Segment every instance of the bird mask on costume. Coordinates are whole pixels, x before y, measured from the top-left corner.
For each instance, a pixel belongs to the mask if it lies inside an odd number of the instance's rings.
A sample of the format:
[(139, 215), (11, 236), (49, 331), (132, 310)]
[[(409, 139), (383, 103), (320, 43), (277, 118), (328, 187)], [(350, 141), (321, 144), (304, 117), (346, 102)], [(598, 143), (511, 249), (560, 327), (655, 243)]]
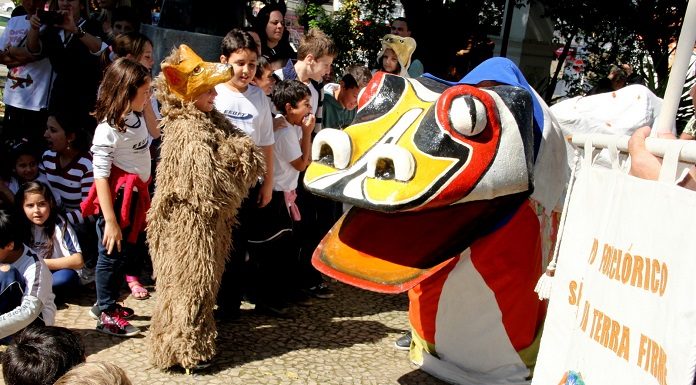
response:
[(399, 75), (402, 76), (407, 76), (407, 70), (411, 63), (411, 57), (416, 48), (416, 41), (410, 37), (402, 37), (397, 35), (387, 34), (381, 39), (382, 47), (378, 54), (379, 61), (383, 57), (385, 49), (392, 49), (396, 55), (401, 68)]
[(162, 71), (170, 89), (177, 97), (185, 101), (192, 101), (218, 84), (231, 80), (233, 73), (232, 67), (226, 64), (206, 62), (194, 52), (191, 48), (182, 43), (172, 54), (179, 55), (175, 65), (166, 63), (162, 64)]
[(322, 129), (312, 142), (312, 164), (307, 168), (304, 178), (305, 188), (312, 193), (353, 205), (327, 234), (314, 254), (313, 265), (323, 273), (358, 287), (385, 293), (397, 293), (410, 289), (436, 272), (478, 239), (504, 223), (526, 200), (533, 188), (534, 129), (533, 96), (525, 87), (502, 85), (480, 88), (464, 84), (450, 84), (426, 77), (411, 79), (379, 71), (359, 96), (357, 113), (351, 125), (342, 130)]

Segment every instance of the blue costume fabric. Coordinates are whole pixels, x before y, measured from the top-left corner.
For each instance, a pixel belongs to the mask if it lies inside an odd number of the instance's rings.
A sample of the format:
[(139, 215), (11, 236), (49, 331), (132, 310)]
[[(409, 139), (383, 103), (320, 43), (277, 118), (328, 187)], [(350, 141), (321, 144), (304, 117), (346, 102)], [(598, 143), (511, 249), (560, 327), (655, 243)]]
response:
[(475, 68), (457, 82), (451, 82), (440, 79), (428, 73), (423, 76), (451, 85), (462, 84), (475, 85), (483, 81), (493, 81), (504, 84), (524, 88), (532, 95), (532, 99), (534, 115), (534, 156), (535, 160), (541, 145), (544, 122), (544, 116), (542, 106), (535, 93), (517, 66), (509, 59), (501, 57), (495, 57), (487, 60)]

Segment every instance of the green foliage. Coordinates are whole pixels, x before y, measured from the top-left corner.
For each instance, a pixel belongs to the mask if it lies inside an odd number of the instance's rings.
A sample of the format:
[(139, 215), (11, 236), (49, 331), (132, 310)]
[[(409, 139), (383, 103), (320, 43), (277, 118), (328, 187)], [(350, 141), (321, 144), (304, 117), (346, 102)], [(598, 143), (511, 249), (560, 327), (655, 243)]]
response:
[[(445, 78), (451, 64), (457, 65), (457, 80), (481, 61), (491, 55), (492, 44), (485, 34), (490, 33), (498, 34), (502, 26), (502, 14), (508, 0), (401, 0), (411, 30), (418, 46), (414, 54), (425, 66), (426, 71)], [(335, 61), (336, 74), (340, 74), (342, 69), (351, 64), (364, 64), (374, 68), (378, 51), (381, 47), (380, 38), (389, 31), (388, 25), (394, 9), (394, 0), (344, 0), (339, 10), (328, 16), (318, 5), (322, 1), (308, 0), (307, 5), (302, 11), (301, 23), (306, 27), (313, 26), (320, 28), (334, 39), (339, 49), (339, 55)], [(456, 55), (462, 51), (472, 52), (467, 56)], [(521, 4), (526, 0), (515, 0), (516, 6)]]
[(302, 25), (306, 28), (317, 28), (321, 29), (322, 26), (327, 24), (327, 20), (328, 16), (326, 12), (322, 6), (318, 4), (314, 3), (309, 3), (304, 7), (298, 10), (299, 22)]
[[(667, 58), (669, 41), (678, 35), (687, 0), (587, 0), (568, 1), (547, 0), (513, 0), (516, 6), (524, 6), (536, 1), (546, 8), (546, 16), (553, 19), (558, 33), (557, 42), (563, 43), (566, 38), (574, 36), (583, 49), (580, 55), (586, 63), (582, 76), (564, 75), (571, 88), (571, 96), (584, 93), (609, 73), (611, 65), (621, 63), (631, 64), (635, 71), (645, 79), (647, 85), (658, 95), (662, 95), (668, 76)], [(415, 56), (423, 62), (427, 71), (443, 77), (449, 69), (447, 65), (458, 64), (460, 77), (479, 62), (485, 55), (460, 63), (463, 59), (454, 54), (486, 42), (486, 33), (500, 34), (504, 7), (509, 0), (400, 0), (418, 45)], [(323, 1), (307, 0), (307, 5), (301, 13), (301, 23), (306, 27), (320, 28), (333, 38), (339, 48), (339, 55), (334, 62), (337, 75), (349, 64), (362, 64), (373, 65), (380, 46), (379, 40), (388, 30), (387, 24), (394, 6), (394, 0), (344, 0), (341, 9), (328, 15), (320, 5)], [(550, 82), (545, 86), (552, 87)]]
[(357, 0), (347, 0), (342, 2), (342, 8), (328, 16), (321, 6), (309, 3), (300, 13), (300, 22), (307, 27), (319, 28), (332, 38), (337, 46), (339, 54), (334, 61), (334, 73), (339, 76), (347, 66), (355, 64), (372, 65), (381, 46), (380, 39), (383, 35), (389, 32), (388, 24), (394, 5), (393, 0), (383, 1)]
[(646, 85), (660, 97), (664, 94), (669, 72), (667, 61), (669, 54), (669, 42), (678, 36), (687, 1), (683, 0), (583, 0), (571, 2), (561, 2), (554, 0), (528, 0), (538, 2), (544, 5), (548, 17), (555, 19), (556, 28), (560, 36), (559, 43), (563, 43), (567, 36), (578, 36), (578, 46), (583, 48), (582, 57), (585, 62), (585, 67), (582, 76), (572, 76), (566, 73), (564, 79), (570, 87), (569, 97), (584, 93), (609, 73), (611, 65), (620, 63), (630, 64), (638, 75), (642, 76)]

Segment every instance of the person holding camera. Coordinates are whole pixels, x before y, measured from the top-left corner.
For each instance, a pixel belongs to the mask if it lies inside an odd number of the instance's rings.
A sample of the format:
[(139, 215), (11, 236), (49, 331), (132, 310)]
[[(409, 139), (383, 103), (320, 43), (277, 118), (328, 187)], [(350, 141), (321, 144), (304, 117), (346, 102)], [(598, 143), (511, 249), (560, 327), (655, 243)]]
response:
[[(89, 20), (87, 0), (58, 0), (51, 2), (49, 11), (37, 11), (30, 19), (31, 27), (27, 39), (27, 48), (33, 55), (44, 55), (49, 58), (56, 75), (49, 103), (49, 111), (55, 111), (62, 108), (68, 108), (76, 114), (82, 128), (93, 134), (96, 122), (90, 114), (94, 107), (102, 74), (100, 67), (100, 54), (106, 46), (103, 42), (101, 26), (95, 20)], [(42, 31), (41, 26), (46, 26)]]
[[(12, 17), (8, 22), (3, 34), (0, 38), (0, 63), (8, 66), (8, 71), (4, 94), (5, 112), (2, 131), (2, 142), (16, 143), (23, 140), (27, 140), (43, 148), (43, 134), (46, 128), (49, 89), (53, 75), (51, 64), (47, 58), (30, 54), (26, 48), (26, 39), (31, 26), (28, 15)], [(23, 7), (31, 14), (44, 7), (46, 0), (22, 0)]]

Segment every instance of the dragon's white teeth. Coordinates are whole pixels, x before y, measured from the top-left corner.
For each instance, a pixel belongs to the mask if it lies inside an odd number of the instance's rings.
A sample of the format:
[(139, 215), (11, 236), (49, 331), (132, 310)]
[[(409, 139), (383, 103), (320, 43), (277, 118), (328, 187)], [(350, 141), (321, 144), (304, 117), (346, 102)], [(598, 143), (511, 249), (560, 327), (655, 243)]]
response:
[(396, 180), (405, 182), (410, 180), (413, 176), (415, 172), (415, 160), (413, 156), (410, 152), (403, 148), (393, 144), (380, 144), (373, 149), (368, 155), (367, 168), (367, 176), (373, 178), (377, 177)]
[(352, 153), (352, 143), (348, 134), (341, 130), (330, 128), (325, 128), (318, 132), (313, 141), (312, 146), (312, 161), (323, 163), (338, 169), (344, 169), (348, 167)]

